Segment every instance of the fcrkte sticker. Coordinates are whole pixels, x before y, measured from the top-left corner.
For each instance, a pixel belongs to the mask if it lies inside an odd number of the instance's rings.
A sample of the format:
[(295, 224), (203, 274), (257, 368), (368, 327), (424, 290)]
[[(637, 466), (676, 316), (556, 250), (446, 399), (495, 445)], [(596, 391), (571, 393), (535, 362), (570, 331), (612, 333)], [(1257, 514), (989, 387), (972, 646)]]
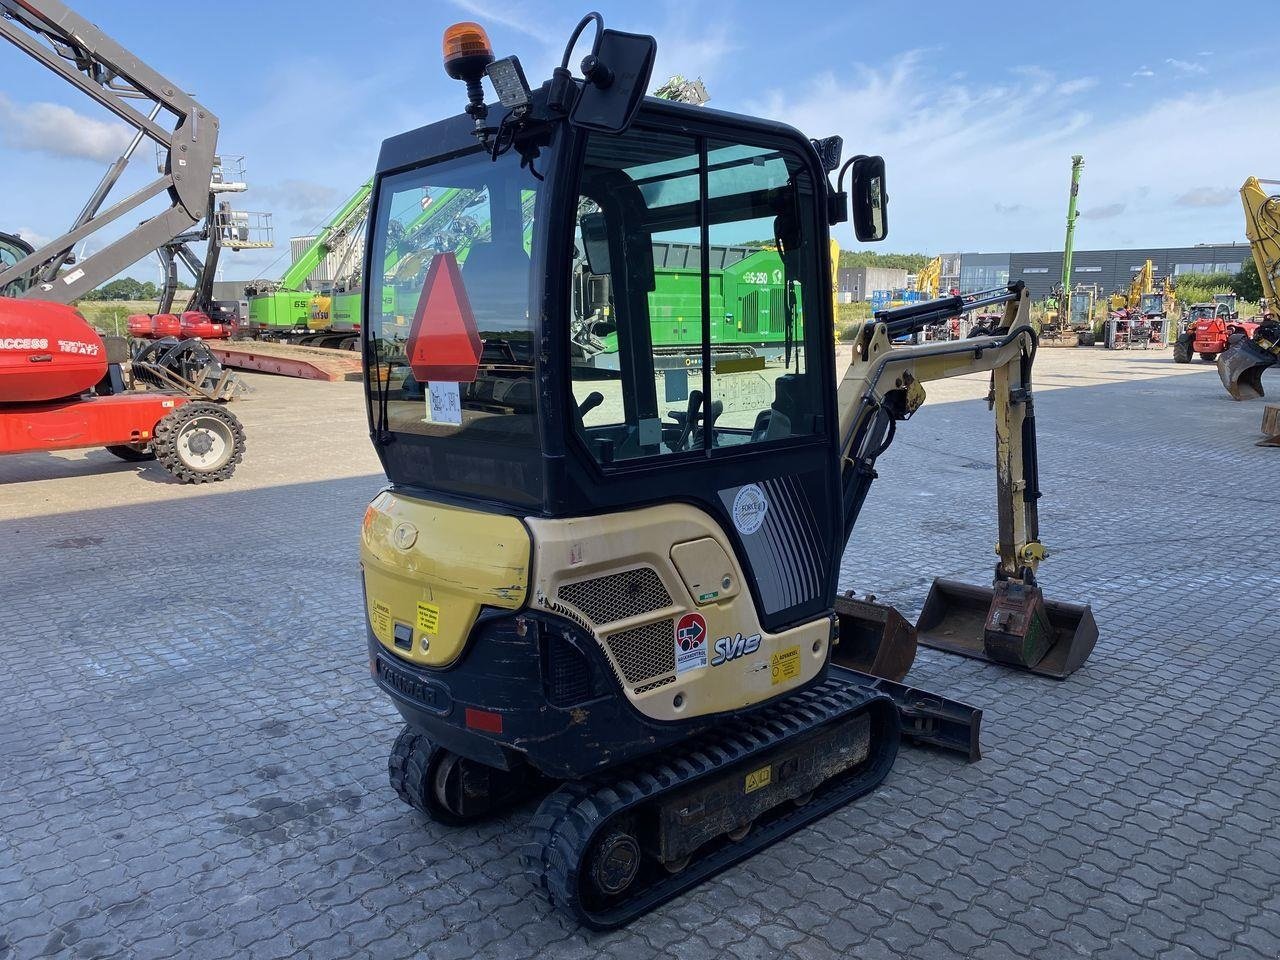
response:
[(698, 613), (685, 613), (677, 623), (674, 637), (676, 669), (677, 675), (692, 669), (707, 667), (707, 640), (708, 632), (704, 618)]
[(732, 517), (735, 527), (745, 537), (756, 533), (763, 523), (768, 509), (769, 503), (761, 487), (756, 484), (749, 484), (740, 488), (735, 497), (732, 508)]

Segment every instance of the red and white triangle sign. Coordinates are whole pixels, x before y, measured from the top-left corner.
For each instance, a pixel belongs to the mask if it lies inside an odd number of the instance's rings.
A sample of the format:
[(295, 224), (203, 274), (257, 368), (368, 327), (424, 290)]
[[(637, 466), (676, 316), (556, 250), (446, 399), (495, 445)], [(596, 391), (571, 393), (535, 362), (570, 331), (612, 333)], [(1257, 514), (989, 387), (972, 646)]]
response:
[(419, 384), (437, 381), (467, 383), (476, 381), (483, 347), (454, 252), (443, 252), (435, 255), (428, 270), (409, 335), (407, 345), (410, 368)]

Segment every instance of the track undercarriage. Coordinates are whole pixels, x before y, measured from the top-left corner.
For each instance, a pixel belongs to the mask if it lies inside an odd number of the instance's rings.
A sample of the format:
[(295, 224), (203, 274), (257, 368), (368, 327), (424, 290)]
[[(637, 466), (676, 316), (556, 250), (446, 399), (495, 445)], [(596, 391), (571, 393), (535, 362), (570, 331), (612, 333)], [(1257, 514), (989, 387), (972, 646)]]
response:
[[(600, 930), (616, 928), (874, 789), (890, 771), (902, 740), (945, 747), (976, 761), (981, 711), (834, 665), (824, 683), (712, 728), (670, 750), (657, 752), (591, 777), (561, 782), (546, 794), (533, 818), (521, 858), (532, 880), (554, 904), (588, 927)], [(526, 767), (504, 772), (457, 756), (407, 725), (394, 746), (389, 761), (390, 782), (402, 800), (443, 824), (458, 825), (492, 814), (552, 783)]]

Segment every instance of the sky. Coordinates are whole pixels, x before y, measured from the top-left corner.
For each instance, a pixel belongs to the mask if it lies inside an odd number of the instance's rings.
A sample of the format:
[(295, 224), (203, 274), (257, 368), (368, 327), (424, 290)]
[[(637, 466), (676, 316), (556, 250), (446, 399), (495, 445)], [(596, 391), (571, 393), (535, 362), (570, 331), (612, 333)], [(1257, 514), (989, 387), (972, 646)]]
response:
[[(1216, 23), (1203, 3), (1075, 0), (1071, 3), (819, 3), (786, 5), (761, 1), (652, 0), (598, 5), (608, 27), (655, 35), (659, 51), (653, 87), (674, 72), (703, 78), (716, 108), (783, 120), (814, 137), (842, 134), (846, 152), (884, 155), (890, 199), (890, 238), (874, 247), (884, 253), (1061, 249), (1072, 153), (1084, 154), (1076, 248), (1167, 246), (1244, 240), (1238, 189), (1245, 176), (1280, 178), (1280, 77), (1274, 72), (1275, 0), (1235, 0)], [(76, 9), (220, 117), (220, 153), (245, 156), (250, 191), (235, 198), (236, 207), (274, 214), (276, 249), (227, 254), (220, 275), (228, 280), (278, 276), (288, 263), (288, 237), (311, 233), (371, 174), (382, 139), (461, 111), (465, 92), (441, 68), (440, 37), (448, 23), (471, 18), (487, 27), (497, 56), (518, 55), (533, 86), (548, 77), (584, 7), (532, 0), (438, 0), (417, 4), (339, 3), (331, 0), (154, 4), (153, 0), (72, 0)], [(66, 230), (130, 131), (103, 109), (9, 44), (0, 44), (0, 228), (40, 242)], [(153, 152), (142, 150), (122, 187), (136, 187), (154, 176)], [(159, 279), (152, 262), (128, 272), (140, 279)], [(850, 233), (837, 236), (846, 249), (858, 248)]]

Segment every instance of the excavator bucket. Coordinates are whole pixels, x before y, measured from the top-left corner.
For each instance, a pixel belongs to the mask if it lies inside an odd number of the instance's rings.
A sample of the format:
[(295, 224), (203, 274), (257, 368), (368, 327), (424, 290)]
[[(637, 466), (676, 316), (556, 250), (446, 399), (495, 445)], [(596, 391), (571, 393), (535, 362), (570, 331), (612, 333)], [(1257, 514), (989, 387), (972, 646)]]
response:
[(1264, 371), (1277, 363), (1277, 356), (1259, 346), (1252, 340), (1241, 337), (1230, 343), (1217, 359), (1217, 369), (1223, 385), (1235, 400), (1249, 400), (1265, 396), (1260, 377)]
[(917, 647), (916, 630), (894, 607), (878, 603), (871, 597), (860, 599), (846, 594), (836, 598), (835, 609), (839, 624), (839, 641), (832, 654), (832, 661), (839, 665), (859, 672), (894, 681), (903, 680), (914, 661)]
[(1001, 581), (992, 589), (946, 579), (935, 580), (916, 625), (918, 642), (931, 648), (1024, 669), (1037, 674), (1062, 679), (1080, 667), (1092, 652), (1099, 634), (1090, 606), (1043, 599), (1040, 588), (1017, 581)]

